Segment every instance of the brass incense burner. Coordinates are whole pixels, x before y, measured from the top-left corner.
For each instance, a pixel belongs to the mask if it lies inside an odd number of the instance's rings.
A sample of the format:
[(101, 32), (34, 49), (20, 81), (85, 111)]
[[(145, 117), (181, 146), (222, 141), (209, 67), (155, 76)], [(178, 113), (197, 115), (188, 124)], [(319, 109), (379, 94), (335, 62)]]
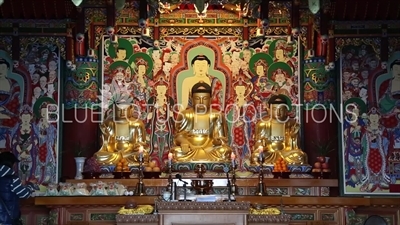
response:
[(198, 164), (195, 168), (195, 172), (197, 175), (197, 179), (192, 179), (191, 186), (195, 189), (197, 194), (202, 195), (207, 195), (211, 189), (213, 185), (213, 180), (207, 179), (205, 179), (203, 175), (206, 171), (206, 167), (202, 164)]

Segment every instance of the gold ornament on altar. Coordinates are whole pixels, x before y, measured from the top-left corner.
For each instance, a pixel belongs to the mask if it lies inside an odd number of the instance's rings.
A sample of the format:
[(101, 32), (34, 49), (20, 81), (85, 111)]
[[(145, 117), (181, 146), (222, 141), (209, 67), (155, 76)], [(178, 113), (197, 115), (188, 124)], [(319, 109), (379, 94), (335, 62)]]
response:
[(149, 156), (147, 148), (148, 150), (148, 145), (146, 142), (146, 132), (144, 123), (133, 114), (135, 110), (133, 106), (133, 100), (124, 88), (119, 86), (114, 80), (111, 85), (104, 85), (102, 93), (102, 106), (106, 109), (105, 116), (105, 120), (100, 125), (100, 129), (102, 133), (102, 139), (103, 143), (100, 150), (94, 155), (99, 163), (102, 165), (117, 165), (123, 158), (129, 166), (135, 166), (139, 165), (139, 160), (140, 154), (142, 151), (143, 162), (147, 164)]
[(211, 86), (202, 81), (193, 86), (191, 92), (193, 107), (180, 112), (176, 121), (176, 134), (174, 140), (175, 147), (171, 148), (171, 152), (175, 161), (180, 162), (229, 162), (232, 150), (227, 144), (226, 129), (227, 131), (225, 119), (223, 114), (211, 108)]
[(131, 208), (126, 206), (121, 208), (118, 212), (118, 214), (127, 215), (137, 215), (150, 214), (154, 211), (154, 207), (150, 205), (138, 205), (137, 207)]
[(250, 208), (250, 214), (261, 215), (280, 215), (281, 213), (282, 212), (278, 209), (276, 208), (270, 208), (260, 209), (254, 208)]
[(269, 99), (269, 111), (267, 116), (263, 118), (257, 123), (255, 131), (255, 138), (256, 142), (254, 148), (251, 159), (251, 163), (254, 165), (259, 165), (259, 156), (262, 152), (264, 159), (264, 165), (270, 165), (276, 162), (281, 157), (288, 165), (308, 165), (307, 155), (298, 146), (298, 138), (300, 126), (296, 120), (289, 117), (288, 113), (290, 106), (286, 96), (282, 95), (275, 95)]

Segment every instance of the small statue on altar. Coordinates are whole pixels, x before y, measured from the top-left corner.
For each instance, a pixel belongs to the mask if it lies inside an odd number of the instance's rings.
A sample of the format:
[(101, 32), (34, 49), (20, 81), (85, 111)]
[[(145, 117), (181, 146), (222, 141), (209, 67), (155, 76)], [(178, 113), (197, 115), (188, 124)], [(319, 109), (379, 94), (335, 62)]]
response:
[(204, 82), (201, 81), (192, 87), (191, 94), (193, 105), (194, 106), (179, 113), (175, 126), (176, 128), (176, 134), (174, 140), (175, 147), (171, 148), (171, 152), (175, 161), (180, 162), (229, 162), (232, 150), (227, 144), (226, 131), (227, 129), (224, 115), (220, 112), (211, 108), (211, 86)]
[(127, 161), (129, 166), (135, 166), (139, 165), (139, 159), (140, 151), (143, 150), (143, 159), (144, 163), (148, 162), (149, 157), (148, 150), (148, 145), (146, 142), (146, 132), (144, 123), (139, 119), (133, 115), (133, 107), (126, 104), (115, 104), (113, 110), (110, 114), (100, 126), (103, 142), (101, 149), (95, 154), (97, 161), (102, 165), (115, 165), (123, 158)]
[(308, 161), (307, 156), (298, 146), (298, 138), (300, 126), (298, 122), (295, 119), (289, 118), (288, 112), (289, 106), (285, 96), (281, 95), (273, 95), (269, 101), (269, 110), (268, 115), (260, 120), (257, 124), (255, 130), (255, 137), (256, 143), (255, 143), (251, 159), (251, 163), (258, 166), (260, 153), (262, 153), (264, 157), (264, 164), (272, 164), (282, 157), (288, 165), (307, 165)]

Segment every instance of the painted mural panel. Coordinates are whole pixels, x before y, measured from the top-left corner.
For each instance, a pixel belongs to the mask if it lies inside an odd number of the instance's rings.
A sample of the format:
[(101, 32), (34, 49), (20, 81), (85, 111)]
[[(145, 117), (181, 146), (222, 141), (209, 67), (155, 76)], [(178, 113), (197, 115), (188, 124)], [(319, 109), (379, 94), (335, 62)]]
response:
[(59, 75), (60, 49), (55, 43), (64, 43), (64, 38), (29, 38), (21, 37), (20, 41), (21, 47), (20, 60), (13, 62), (6, 51), (0, 51), (0, 71), (2, 81), (0, 81), (2, 97), (0, 118), (1, 133), (0, 148), (4, 148), (12, 151), (17, 155), (20, 161), (17, 169), (20, 176), (23, 180), (37, 179), (39, 184), (47, 184), (53, 182), (57, 182), (58, 158), (58, 123), (56, 115), (57, 106), (59, 102)]
[(0, 36), (0, 50), (4, 50), (5, 52), (9, 53), (9, 54), (12, 59), (12, 36)]
[(399, 99), (400, 83), (396, 82), (400, 79), (400, 52), (392, 50), (388, 62), (382, 62), (380, 58), (380, 39), (363, 39), (356, 38), (352, 39), (337, 39), (336, 41), (341, 50), (341, 84), (343, 115), (342, 129), (343, 149), (343, 185), (345, 194), (377, 195), (384, 194), (398, 194), (392, 192), (395, 185), (400, 183), (400, 160), (399, 153), (400, 148)]
[[(158, 41), (153, 41), (132, 36), (120, 36), (116, 42), (104, 35), (102, 44), (104, 84), (109, 85), (113, 83), (130, 93), (133, 102), (140, 110), (139, 116), (146, 125), (148, 132), (148, 141), (150, 145), (150, 158), (163, 167), (173, 140), (174, 118), (178, 112), (191, 104), (188, 92), (195, 83), (202, 79), (213, 87), (213, 106), (226, 113), (228, 121), (229, 141), (238, 157), (239, 169), (246, 170), (250, 164), (250, 159), (255, 123), (265, 112), (266, 103), (273, 94), (285, 94), (293, 105), (299, 103), (298, 82), (298, 42), (287, 43), (287, 37), (271, 37), (246, 41), (234, 36), (206, 36), (202, 37), (194, 36), (169, 35)], [(297, 116), (296, 107), (293, 107), (292, 116)], [(205, 65), (200, 65), (197, 61), (201, 61)]]

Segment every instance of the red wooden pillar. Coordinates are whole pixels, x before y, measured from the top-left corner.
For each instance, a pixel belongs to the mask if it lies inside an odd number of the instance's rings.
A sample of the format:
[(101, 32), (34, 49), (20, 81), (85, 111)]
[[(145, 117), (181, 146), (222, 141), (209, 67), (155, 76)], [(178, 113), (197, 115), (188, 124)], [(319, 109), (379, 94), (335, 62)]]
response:
[[(98, 110), (92, 110), (92, 105), (84, 105), (78, 104), (72, 105), (67, 103), (71, 103), (70, 99), (65, 98), (62, 108), (63, 114), (63, 127), (62, 160), (62, 169), (61, 173), (62, 177), (74, 178), (76, 173), (75, 168), (76, 146), (79, 142), (83, 146), (91, 146), (85, 153), (84, 157), (91, 157), (98, 149), (98, 143), (99, 138), (98, 133), (99, 117), (96, 112)], [(67, 36), (67, 60), (71, 60), (77, 66), (75, 71), (66, 70), (65, 72), (69, 79), (73, 79), (73, 84), (79, 83), (81, 81), (75, 80), (74, 74), (84, 72), (85, 63), (88, 59), (86, 50), (88, 45), (89, 40), (85, 34), (85, 16), (83, 8), (79, 8), (78, 20), (75, 29), (75, 37), (73, 37), (73, 32), (67, 32), (72, 34)], [(72, 88), (79, 93), (83, 93), (84, 89), (78, 85), (72, 85)], [(74, 41), (78, 34), (83, 34), (84, 38), (83, 42)], [(97, 67), (98, 63), (92, 63), (91, 66)], [(97, 79), (97, 73), (93, 76)], [(68, 94), (65, 89), (65, 97)], [(99, 71), (96, 67), (94, 71)], [(83, 99), (84, 102), (89, 99)], [(78, 43), (80, 48), (77, 48)], [(90, 70), (92, 68), (86, 68)]]
[[(338, 119), (336, 116), (336, 111), (340, 116), (340, 108), (337, 112), (336, 106), (338, 99), (335, 86), (336, 82), (334, 68), (328, 69), (326, 61), (328, 43), (333, 41), (328, 38), (328, 23), (327, 18), (321, 19), (321, 31), (323, 35), (316, 34), (313, 30), (309, 30), (308, 38), (316, 38), (316, 41), (310, 40), (307, 43), (315, 49), (318, 57), (314, 57), (308, 60), (304, 63), (303, 92), (303, 120), (304, 134), (303, 138), (304, 142), (304, 148), (309, 157), (309, 162), (312, 166), (319, 155), (316, 146), (317, 143), (326, 143), (333, 140), (331, 147), (337, 149), (338, 125)], [(332, 177), (337, 177), (338, 173), (338, 163), (337, 151), (335, 151), (328, 155), (331, 158), (330, 167), (332, 171)], [(312, 80), (312, 74), (318, 74), (321, 76), (319, 80)], [(311, 90), (305, 87), (312, 86)], [(327, 14), (327, 12), (321, 12), (321, 14)], [(308, 92), (315, 92), (313, 95)], [(320, 85), (323, 85), (322, 89)], [(322, 16), (326, 17), (327, 15)]]
[(66, 60), (69, 61), (74, 61), (74, 45), (73, 34), (71, 24), (69, 24), (67, 29), (66, 46)]
[(243, 40), (249, 40), (249, 34), (248, 19), (246, 18), (242, 21), (244, 21), (243, 28), (243, 37), (242, 35)]
[(327, 62), (332, 63), (330, 62), (335, 62), (335, 56), (336, 52), (335, 45), (334, 30), (332, 29), (330, 29), (329, 32), (328, 48), (327, 57)]
[(107, 15), (107, 27), (115, 27), (116, 25), (116, 17), (115, 10), (116, 12), (115, 4), (115, 0), (107, 0), (107, 7), (106, 11)]
[(387, 62), (389, 57), (389, 43), (387, 33), (387, 24), (382, 24), (382, 30), (381, 47), (381, 52), (380, 54), (382, 63), (383, 62)]
[[(300, 1), (298, 0), (293, 0), (292, 7), (291, 24), (290, 32), (295, 28), (296, 29), (300, 29)], [(288, 33), (289, 36), (291, 34), (289, 33)]]
[(159, 40), (160, 36), (159, 25), (159, 16), (157, 15), (158, 16), (154, 19), (153, 32), (153, 39), (155, 40)]
[(12, 59), (15, 60), (20, 60), (20, 44), (19, 29), (19, 25), (18, 23), (14, 23), (13, 25), (13, 29), (12, 46)]

